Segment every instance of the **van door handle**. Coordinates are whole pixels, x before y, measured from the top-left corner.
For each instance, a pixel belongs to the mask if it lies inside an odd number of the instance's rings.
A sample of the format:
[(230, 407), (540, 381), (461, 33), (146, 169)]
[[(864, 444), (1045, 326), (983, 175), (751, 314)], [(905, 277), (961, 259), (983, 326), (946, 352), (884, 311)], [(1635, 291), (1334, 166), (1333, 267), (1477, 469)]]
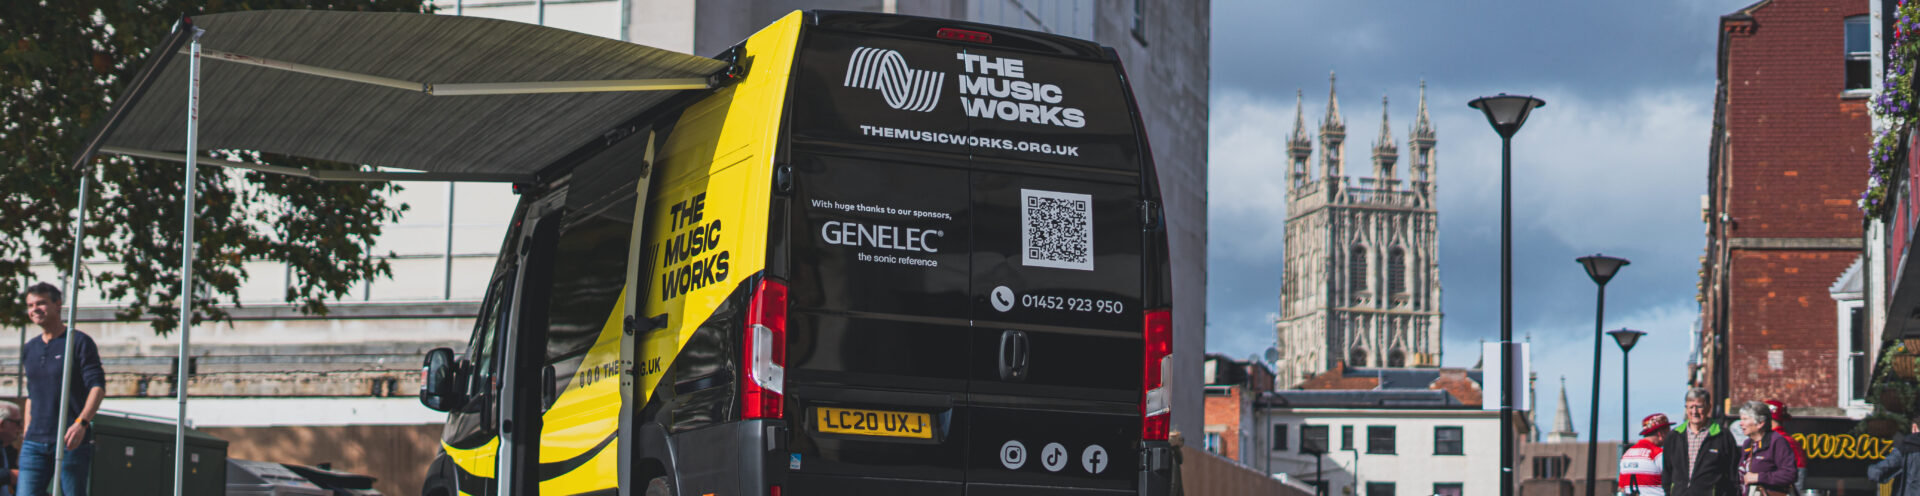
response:
[(556, 370), (553, 365), (547, 365), (542, 369), (540, 378), (541, 382), (540, 390), (541, 392), (541, 405), (540, 412), (545, 413), (554, 403), (557, 399)]
[(1029, 347), (1026, 332), (1015, 330), (1007, 330), (1002, 332), (999, 354), (999, 372), (1002, 380), (1011, 381), (1024, 381), (1028, 371), (1028, 363)]

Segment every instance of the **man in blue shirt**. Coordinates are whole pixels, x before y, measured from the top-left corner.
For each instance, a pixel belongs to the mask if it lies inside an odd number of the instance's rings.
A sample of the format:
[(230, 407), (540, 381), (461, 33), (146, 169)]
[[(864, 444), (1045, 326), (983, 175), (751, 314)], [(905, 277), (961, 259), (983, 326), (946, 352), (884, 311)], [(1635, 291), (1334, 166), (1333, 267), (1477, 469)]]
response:
[[(28, 288), (26, 298), (29, 320), (42, 329), (42, 337), (29, 339), (22, 351), (22, 362), (28, 382), (28, 392), (25, 437), (20, 456), (17, 496), (37, 496), (46, 494), (54, 472), (55, 447), (64, 445), (66, 451), (61, 464), (61, 493), (66, 496), (84, 496), (88, 494), (89, 471), (94, 449), (91, 423), (104, 397), (105, 375), (95, 342), (87, 335), (78, 331), (70, 332), (60, 316), (62, 293), (52, 285), (42, 282)], [(69, 385), (69, 408), (65, 416), (57, 415), (61, 402), (62, 365), (72, 364), (75, 382)], [(66, 360), (68, 338), (73, 339), (72, 352), (75, 360)]]

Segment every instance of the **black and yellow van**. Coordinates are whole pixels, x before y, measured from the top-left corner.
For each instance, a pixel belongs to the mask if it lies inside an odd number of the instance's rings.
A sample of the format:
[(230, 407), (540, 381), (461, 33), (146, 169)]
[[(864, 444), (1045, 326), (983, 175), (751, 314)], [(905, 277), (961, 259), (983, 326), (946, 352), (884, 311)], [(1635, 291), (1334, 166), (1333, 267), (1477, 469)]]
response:
[(724, 54), (737, 67), (731, 84), (687, 96), (636, 118), (635, 130), (556, 177), (517, 186), (521, 199), (466, 352), (434, 349), (423, 370), (422, 402), (448, 414), (441, 455), (430, 464), (423, 493), (431, 496), (513, 494), (786, 495), (831, 494), (1165, 494), (1169, 491), (1168, 400), (1162, 381), (1171, 349), (1169, 262), (1155, 170), (1126, 74), (1113, 50), (1083, 40), (956, 21), (866, 13), (794, 12)]

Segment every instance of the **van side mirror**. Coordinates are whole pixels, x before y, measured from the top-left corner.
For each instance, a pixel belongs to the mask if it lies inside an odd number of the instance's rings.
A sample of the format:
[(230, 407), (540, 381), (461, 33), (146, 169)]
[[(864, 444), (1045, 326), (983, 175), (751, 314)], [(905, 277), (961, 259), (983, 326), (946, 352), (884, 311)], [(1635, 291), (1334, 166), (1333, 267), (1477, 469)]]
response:
[(458, 365), (450, 348), (441, 347), (429, 351), (424, 360), (419, 398), (424, 406), (435, 411), (445, 412), (461, 408), (465, 404), (467, 399), (463, 391), (458, 388), (460, 376), (463, 372)]

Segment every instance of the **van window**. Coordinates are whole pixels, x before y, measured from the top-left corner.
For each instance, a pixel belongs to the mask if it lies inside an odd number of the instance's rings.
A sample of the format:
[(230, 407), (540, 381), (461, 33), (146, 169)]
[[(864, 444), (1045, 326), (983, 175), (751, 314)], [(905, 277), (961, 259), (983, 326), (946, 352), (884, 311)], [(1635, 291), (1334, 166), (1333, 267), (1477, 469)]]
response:
[(512, 278), (512, 271), (505, 271), (506, 275), (497, 278), (490, 289), (477, 318), (473, 340), (468, 346), (468, 355), (476, 370), (475, 379), (469, 385), (469, 395), (475, 395), (482, 393), (484, 387), (495, 374), (495, 366), (493, 362), (497, 331), (508, 322), (506, 314), (511, 295), (509, 284)]
[(545, 359), (549, 363), (587, 353), (608, 323), (625, 283), (628, 248), (636, 202), (634, 195), (629, 194), (622, 199), (601, 204), (571, 215), (563, 225), (557, 250), (549, 312), (548, 340)]

